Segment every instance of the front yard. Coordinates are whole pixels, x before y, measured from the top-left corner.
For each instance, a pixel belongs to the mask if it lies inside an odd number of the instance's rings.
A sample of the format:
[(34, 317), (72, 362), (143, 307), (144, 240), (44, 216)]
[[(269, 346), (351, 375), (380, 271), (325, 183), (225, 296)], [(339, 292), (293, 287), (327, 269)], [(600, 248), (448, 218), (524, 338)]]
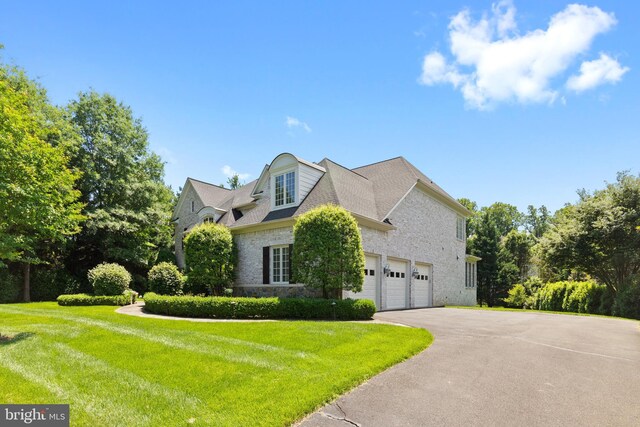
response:
[(0, 379), (0, 403), (70, 403), (71, 425), (130, 426), (225, 425), (278, 426), (290, 424), (321, 405), (388, 367), (422, 350), (431, 343), (432, 338), (426, 330), (360, 322), (234, 322), (204, 323), (132, 317), (115, 313), (113, 307), (60, 307), (54, 303), (0, 305)]

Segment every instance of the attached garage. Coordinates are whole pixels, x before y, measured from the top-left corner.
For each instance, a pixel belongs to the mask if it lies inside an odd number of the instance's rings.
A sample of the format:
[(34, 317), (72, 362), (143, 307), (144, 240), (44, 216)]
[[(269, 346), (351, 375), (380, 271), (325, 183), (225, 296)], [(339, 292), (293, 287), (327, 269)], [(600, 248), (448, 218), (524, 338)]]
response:
[(432, 306), (432, 266), (428, 264), (416, 262), (415, 267), (417, 270), (417, 274), (413, 278), (414, 306), (416, 308)]
[(385, 295), (386, 299), (385, 309), (390, 310), (408, 308), (408, 261), (402, 260), (388, 259), (389, 273), (386, 279)]
[(344, 298), (363, 299), (369, 299), (375, 302), (377, 308), (380, 309), (379, 286), (379, 257), (374, 255), (365, 255), (365, 277), (362, 292), (357, 293), (351, 292), (344, 292)]

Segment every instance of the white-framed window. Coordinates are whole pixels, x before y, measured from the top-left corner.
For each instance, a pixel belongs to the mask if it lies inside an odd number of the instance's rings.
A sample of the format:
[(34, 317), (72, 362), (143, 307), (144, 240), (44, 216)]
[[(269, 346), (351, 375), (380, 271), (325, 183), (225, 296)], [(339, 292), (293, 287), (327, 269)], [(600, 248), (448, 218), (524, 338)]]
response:
[(459, 216), (457, 217), (456, 228), (456, 239), (464, 241), (466, 236), (466, 227), (465, 220), (463, 217)]
[(287, 244), (282, 246), (275, 246), (271, 247), (271, 283), (276, 284), (289, 283), (290, 267), (290, 260), (289, 247)]
[(292, 205), (296, 202), (296, 182), (295, 171), (290, 171), (274, 176), (274, 206), (277, 207)]
[(215, 221), (214, 217), (210, 216), (207, 216), (202, 219), (203, 223), (215, 223)]
[(191, 213), (194, 213), (195, 211), (195, 201), (193, 200), (191, 200)]
[(465, 262), (465, 288), (473, 288), (477, 286), (477, 263)]

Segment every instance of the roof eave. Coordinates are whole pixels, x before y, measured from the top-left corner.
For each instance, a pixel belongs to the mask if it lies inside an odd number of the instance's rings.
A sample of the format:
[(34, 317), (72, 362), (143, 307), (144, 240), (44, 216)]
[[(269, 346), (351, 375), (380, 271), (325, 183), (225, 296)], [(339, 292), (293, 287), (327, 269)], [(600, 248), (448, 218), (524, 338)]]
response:
[(466, 218), (471, 217), (473, 214), (461, 204), (451, 196), (443, 194), (435, 190), (421, 179), (418, 179), (416, 186), (428, 194), (435, 199), (446, 205), (460, 215)]

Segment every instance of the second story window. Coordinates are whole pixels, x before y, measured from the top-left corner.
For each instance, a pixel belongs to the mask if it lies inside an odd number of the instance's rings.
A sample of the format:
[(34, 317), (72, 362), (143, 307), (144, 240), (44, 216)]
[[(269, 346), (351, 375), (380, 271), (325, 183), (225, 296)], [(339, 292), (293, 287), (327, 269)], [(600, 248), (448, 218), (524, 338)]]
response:
[(458, 216), (457, 218), (456, 231), (456, 236), (458, 240), (460, 240), (464, 241), (466, 236), (466, 230), (465, 219), (462, 217)]
[(275, 207), (287, 205), (295, 203), (295, 171), (291, 171), (280, 175), (275, 176)]

